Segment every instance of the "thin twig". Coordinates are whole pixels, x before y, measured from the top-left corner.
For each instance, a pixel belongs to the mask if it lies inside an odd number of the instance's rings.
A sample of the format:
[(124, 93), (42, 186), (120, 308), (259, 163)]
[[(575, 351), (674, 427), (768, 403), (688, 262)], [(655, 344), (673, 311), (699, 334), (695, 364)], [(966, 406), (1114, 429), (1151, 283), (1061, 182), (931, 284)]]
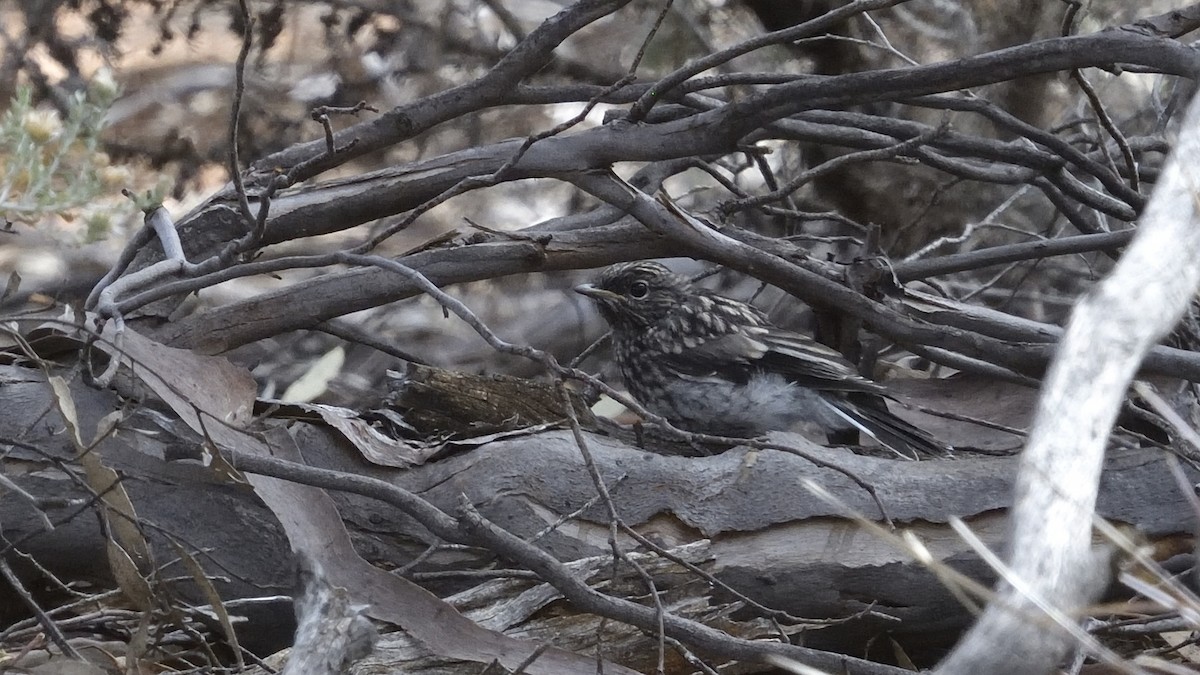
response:
[(342, 319), (329, 319), (317, 325), (314, 329), (339, 338), (348, 342), (361, 344), (407, 362), (423, 365), (429, 365), (428, 361), (405, 350), (399, 348), (390, 342), (378, 338), (350, 322)]
[(250, 208), (247, 192), (242, 178), (239, 154), (239, 133), (241, 106), (244, 94), (246, 62), (252, 45), (255, 20), (251, 13), (246, 0), (238, 0), (242, 19), (243, 31), (242, 41), (238, 57), (235, 64), (235, 83), (231, 107), (229, 130), (229, 171), (238, 200), (239, 209), (249, 231), (255, 232), (256, 238), (261, 237), (261, 233), (257, 232), (256, 219)]
[(53, 642), (57, 645), (64, 655), (76, 660), (83, 659), (67, 639), (53, 619), (48, 616), (21, 582), (13, 571), (4, 557), (0, 554), (0, 575), (6, 580), (13, 590), (35, 616), (42, 627)]
[(465, 178), (412, 210), (403, 219), (381, 231), (353, 249), (352, 253), (364, 254), (373, 250), (382, 242), (408, 227), (426, 212), (452, 198), (473, 190), (493, 186), (508, 179), (515, 167), (534, 144), (542, 140), (558, 135), (582, 122), (607, 95), (624, 87), (635, 79), (634, 72), (640, 63), (649, 42), (657, 32), (673, 0), (669, 0), (648, 33), (626, 75), (589, 99), (581, 111), (569, 119), (547, 130), (527, 137), (520, 146), (504, 164), (488, 176), (473, 176)]
[(938, 257), (908, 260), (894, 263), (892, 269), (899, 281), (905, 282), (959, 272), (973, 270), (993, 265), (1064, 255), (1104, 250), (1115, 250), (1127, 244), (1136, 232), (1135, 228), (1113, 232), (1044, 239), (1023, 243), (989, 247), (963, 253), (950, 254)]
[(656, 672), (661, 675), (665, 670), (664, 616), (666, 612), (656, 584), (643, 567), (627, 555), (620, 545), (618, 538), (619, 530), (632, 530), (624, 522), (619, 513), (603, 478), (591, 454), (587, 441), (574, 410), (574, 405), (569, 392), (560, 378), (557, 387), (562, 407), (569, 423), (572, 436), (583, 460), (586, 469), (608, 513), (609, 543), (615, 560), (619, 559), (631, 567), (647, 587), (655, 609), (657, 620), (657, 629), (654, 634), (658, 645), (658, 660)]
[(892, 159), (909, 155), (919, 148), (949, 131), (949, 125), (945, 122), (938, 127), (915, 137), (888, 147), (845, 154), (804, 171), (775, 190), (762, 195), (727, 201), (721, 204), (720, 210), (726, 214), (780, 200), (794, 192), (804, 185), (822, 176), (840, 169), (851, 164)]
[[(1120, 150), (1127, 170), (1130, 187), (1136, 192), (1140, 190), (1140, 181), (1136, 157), (1128, 141), (1108, 113), (1094, 88), (1084, 75), (1081, 69), (1072, 69), (1071, 75), (1077, 82), (1088, 100), (1098, 122), (1114, 141)], [(1065, 37), (1073, 33), (1074, 19), (1082, 4), (1081, 0), (1064, 0), (1068, 6), (1063, 21), (1061, 34)], [(1101, 139), (1100, 144), (1103, 150), (1104, 143)]]
[(693, 61), (660, 79), (631, 106), (628, 119), (632, 122), (641, 122), (657, 103), (673, 94), (676, 88), (695, 75), (723, 64), (739, 56), (767, 46), (788, 42), (823, 32), (855, 15), (895, 4), (901, 0), (856, 0), (806, 22), (744, 41), (726, 49)]

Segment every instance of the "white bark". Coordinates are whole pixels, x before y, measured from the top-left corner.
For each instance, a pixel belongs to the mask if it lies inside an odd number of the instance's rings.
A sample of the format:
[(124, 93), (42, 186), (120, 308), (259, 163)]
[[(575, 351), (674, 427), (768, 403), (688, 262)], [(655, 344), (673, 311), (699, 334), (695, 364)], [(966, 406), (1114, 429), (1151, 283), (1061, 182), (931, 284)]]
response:
[(1070, 614), (1103, 586), (1091, 550), (1093, 514), (1106, 442), (1128, 386), (1148, 350), (1175, 325), (1200, 282), (1200, 222), (1197, 211), (1200, 178), (1195, 167), (1200, 159), (1200, 100), (1193, 100), (1175, 145), (1140, 222), (1139, 232), (1111, 275), (1084, 298), (1075, 309), (1043, 387), (1032, 433), (1022, 458), (1013, 513), (1010, 567), (1030, 588), (1027, 596), (1002, 583), (998, 598), (937, 670), (941, 674), (999, 672), (1051, 672), (1071, 643), (1064, 631), (1046, 629), (1051, 621), (1034, 608), (1039, 599)]

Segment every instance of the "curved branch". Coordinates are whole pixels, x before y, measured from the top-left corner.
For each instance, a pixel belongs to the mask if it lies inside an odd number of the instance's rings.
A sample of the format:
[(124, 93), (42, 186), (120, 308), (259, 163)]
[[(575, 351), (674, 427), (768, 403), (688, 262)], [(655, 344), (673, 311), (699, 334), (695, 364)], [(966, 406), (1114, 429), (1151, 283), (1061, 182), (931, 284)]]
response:
[[(443, 122), (473, 111), (501, 104), (506, 96), (525, 78), (535, 73), (547, 64), (558, 45), (580, 29), (628, 4), (630, 0), (580, 0), (544, 22), (521, 41), (481, 78), (409, 104), (395, 108), (372, 120), (354, 125), (334, 135), (334, 145), (340, 148), (357, 139), (357, 143), (352, 151), (339, 155), (339, 164), (413, 137)], [(292, 167), (322, 155), (326, 149), (324, 138), (290, 147), (254, 162), (254, 169), (271, 172), (276, 167)], [(297, 176), (300, 181), (312, 176)], [(333, 167), (326, 164), (321, 170)]]
[(1128, 229), (1115, 232), (1082, 235), (983, 248), (973, 251), (893, 264), (893, 271), (900, 283), (936, 276), (977, 269), (988, 266), (1082, 252), (1113, 251), (1127, 245), (1137, 230)]
[[(716, 115), (718, 126), (726, 122), (747, 132), (772, 121), (801, 111), (881, 101), (900, 100), (1005, 81), (1027, 76), (1090, 67), (1107, 67), (1127, 63), (1151, 68), (1159, 72), (1195, 79), (1200, 69), (1200, 56), (1190, 47), (1175, 41), (1121, 28), (1115, 28), (1088, 35), (1047, 39), (962, 59), (924, 66), (873, 71), (826, 77), (815, 76), (775, 87), (762, 94), (727, 106)], [(1200, 25), (1200, 8), (1195, 10), (1194, 25)]]

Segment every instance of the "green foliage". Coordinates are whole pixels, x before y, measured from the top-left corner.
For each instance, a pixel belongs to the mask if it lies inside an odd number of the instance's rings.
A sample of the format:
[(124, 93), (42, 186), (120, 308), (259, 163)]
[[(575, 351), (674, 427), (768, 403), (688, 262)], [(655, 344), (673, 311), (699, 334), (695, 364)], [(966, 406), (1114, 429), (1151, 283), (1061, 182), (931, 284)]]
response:
[[(82, 218), (84, 227), (80, 228), (78, 238), (84, 241), (101, 239), (108, 235), (113, 224), (124, 220), (136, 210), (136, 206), (120, 196), (121, 188), (131, 188), (135, 176), (128, 166), (113, 163), (101, 148), (100, 135), (104, 128), (106, 114), (120, 92), (111, 77), (101, 74), (96, 77), (85, 92), (76, 92), (70, 99), (65, 121), (57, 110), (39, 108), (34, 104), (31, 89), (27, 86), (19, 87), (0, 121), (0, 215), (17, 222), (36, 223), (49, 216), (57, 216), (66, 221)], [(154, 191), (160, 201), (168, 186), (159, 185)]]

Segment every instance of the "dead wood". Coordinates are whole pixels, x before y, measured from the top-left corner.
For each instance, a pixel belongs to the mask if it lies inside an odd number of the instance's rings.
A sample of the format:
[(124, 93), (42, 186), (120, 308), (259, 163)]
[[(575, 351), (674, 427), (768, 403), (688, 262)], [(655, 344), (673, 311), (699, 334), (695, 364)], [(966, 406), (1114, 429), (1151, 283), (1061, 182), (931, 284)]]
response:
[[(971, 616), (929, 571), (849, 518), (851, 512), (820, 500), (801, 485), (803, 478), (816, 482), (855, 512), (881, 522), (876, 501), (844, 474), (785, 451), (738, 448), (710, 457), (661, 456), (603, 436), (587, 435), (591, 453), (624, 522), (666, 549), (707, 542), (703, 570), (755, 601), (797, 617), (848, 620), (805, 632), (806, 646), (860, 654), (869, 640), (886, 632), (915, 654), (947, 645)], [(570, 432), (554, 431), (496, 441), (423, 466), (403, 471), (366, 462), (337, 432), (320, 424), (292, 422), (289, 433), (307, 464), (385, 480), (425, 499), (445, 513), (457, 513), (462, 494), (484, 517), (562, 560), (610, 555), (608, 520)], [(163, 413), (145, 407), (135, 410), (98, 449), (105, 462), (118, 471), (162, 559), (169, 558), (164, 538), (169, 534), (200, 550), (225, 599), (286, 593), (292, 585), (291, 554), (279, 526), (246, 485), (232, 484), (195, 460), (165, 461), (196, 455), (203, 441)], [(104, 539), (92, 517), (80, 517), (72, 499), (86, 500), (87, 491), (56, 465), (70, 456), (42, 372), (8, 366), (0, 406), (12, 412), (0, 421), (0, 439), (15, 446), (4, 458), (5, 473), (31, 495), (58, 526), (43, 532), (34, 506), (10, 493), (0, 497), (0, 517), (6, 538), (61, 578), (112, 587), (94, 561), (103, 557)], [(948, 516), (962, 517), (991, 547), (1002, 548), (1013, 491), (1014, 458), (991, 458), (906, 462), (817, 447), (792, 434), (774, 439), (820, 461), (843, 468), (874, 487), (890, 519), (919, 536), (937, 558), (977, 579), (989, 580), (984, 567), (946, 524)], [(465, 590), (477, 584), (479, 568), (506, 562), (487, 549), (456, 546), (427, 552), (438, 540), (410, 516), (389, 505), (354, 495), (331, 493), (360, 554), (379, 566), (402, 567), (422, 556), (421, 563), (404, 571), (440, 594)], [(1174, 489), (1162, 456), (1155, 451), (1112, 451), (1106, 464), (1098, 512), (1108, 519), (1133, 526), (1155, 541), (1185, 536), (1190, 529), (1183, 500)], [(115, 396), (77, 382), (72, 389), (85, 425), (121, 405)], [(718, 588), (701, 611), (724, 612), (735, 598)], [(675, 570), (656, 579), (666, 591), (696, 580)], [(253, 631), (263, 642), (287, 641), (285, 629), (273, 635), (269, 624), (255, 623)], [(534, 619), (571, 614), (569, 608), (557, 606)], [(22, 567), (27, 584), (37, 586), (38, 575)], [(759, 613), (742, 605), (737, 617), (752, 617)], [(625, 550), (638, 550), (636, 541), (619, 539)]]
[[(528, 379), (502, 375), (485, 376), (415, 364), (411, 364), (403, 376), (390, 377), (388, 382), (390, 391), (385, 403), (400, 412), (404, 422), (420, 434), (460, 436), (509, 431), (566, 419), (560, 394), (554, 385)], [(587, 403), (577, 394), (571, 393), (574, 411), (581, 423), (594, 429), (596, 421)]]

